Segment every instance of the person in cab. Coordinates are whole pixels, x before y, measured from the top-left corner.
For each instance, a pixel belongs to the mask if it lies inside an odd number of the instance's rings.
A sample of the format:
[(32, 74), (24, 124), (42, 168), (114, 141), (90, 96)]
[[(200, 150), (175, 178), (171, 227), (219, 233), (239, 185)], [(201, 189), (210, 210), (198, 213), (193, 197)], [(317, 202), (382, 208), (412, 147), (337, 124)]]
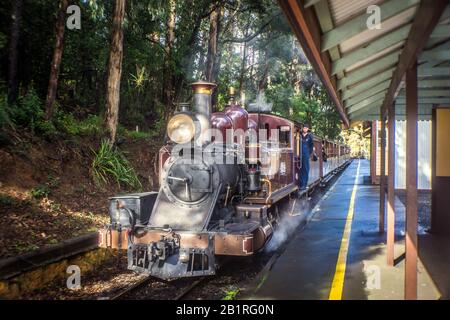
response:
[(302, 159), (301, 164), (302, 162), (300, 173), (300, 189), (301, 191), (306, 189), (308, 185), (309, 172), (310, 168), (310, 160), (312, 155), (314, 155), (314, 150), (313, 137), (310, 131), (310, 127), (308, 124), (304, 124), (302, 128), (301, 137), (301, 141)]

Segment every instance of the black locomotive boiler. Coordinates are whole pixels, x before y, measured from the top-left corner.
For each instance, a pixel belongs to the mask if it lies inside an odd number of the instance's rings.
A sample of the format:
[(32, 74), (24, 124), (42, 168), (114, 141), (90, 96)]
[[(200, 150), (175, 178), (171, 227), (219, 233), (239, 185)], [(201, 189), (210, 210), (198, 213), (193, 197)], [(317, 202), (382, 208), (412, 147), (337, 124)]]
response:
[[(250, 256), (263, 249), (273, 233), (280, 218), (279, 204), (298, 190), (301, 155), (300, 124), (272, 114), (248, 111), (233, 102), (222, 112), (212, 113), (211, 96), (216, 84), (200, 81), (192, 84), (194, 95), (191, 109), (184, 107), (168, 121), (167, 134), (170, 140), (159, 152), (159, 191), (110, 197), (110, 225), (99, 232), (99, 246), (127, 250), (128, 269), (165, 279), (171, 279), (183, 277), (212, 275), (216, 272), (219, 256)], [(347, 147), (315, 137), (316, 149), (324, 147), (328, 155), (325, 165), (321, 156), (318, 161), (312, 162), (310, 184), (316, 185), (329, 173), (346, 163), (349, 158)]]

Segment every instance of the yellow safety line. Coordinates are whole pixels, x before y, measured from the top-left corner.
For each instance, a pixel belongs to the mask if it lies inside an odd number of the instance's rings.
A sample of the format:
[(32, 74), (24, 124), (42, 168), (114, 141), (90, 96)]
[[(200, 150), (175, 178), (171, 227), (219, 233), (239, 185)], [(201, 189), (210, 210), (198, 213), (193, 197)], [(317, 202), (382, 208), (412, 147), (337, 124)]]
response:
[(347, 258), (352, 223), (354, 212), (354, 207), (357, 189), (357, 183), (359, 175), (360, 167), (360, 162), (358, 159), (358, 165), (354, 184), (353, 189), (351, 196), (350, 201), (346, 222), (341, 243), (338, 257), (334, 276), (331, 289), (329, 295), (329, 300), (341, 300), (343, 291)]

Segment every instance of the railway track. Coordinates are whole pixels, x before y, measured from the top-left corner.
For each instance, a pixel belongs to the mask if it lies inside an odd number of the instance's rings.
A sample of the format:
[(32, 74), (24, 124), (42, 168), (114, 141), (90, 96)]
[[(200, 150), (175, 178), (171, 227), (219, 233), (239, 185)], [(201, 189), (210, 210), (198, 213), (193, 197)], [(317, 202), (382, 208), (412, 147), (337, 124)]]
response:
[[(154, 278), (150, 276), (145, 276), (145, 277), (130, 285), (123, 289), (119, 292), (114, 294), (109, 300), (119, 300), (133, 294), (143, 288), (144, 286), (152, 281), (159, 281), (159, 279)], [(189, 281), (186, 285), (179, 289), (171, 300), (185, 300), (189, 298), (189, 294), (200, 285), (212, 279), (211, 275), (206, 277), (196, 278), (192, 278), (191, 281), (187, 279), (185, 280)], [(219, 270), (227, 266), (232, 260), (229, 257), (222, 259)], [(173, 288), (167, 289), (170, 290), (174, 290)], [(148, 298), (151, 299), (151, 297)]]
[[(125, 298), (130, 295), (131, 295), (153, 280), (155, 279), (151, 276), (147, 276), (143, 278), (121, 290), (120, 292), (116, 293), (109, 298), (103, 298), (101, 299), (115, 300), (119, 300)], [(172, 300), (182, 300), (186, 298), (193, 289), (197, 288), (200, 284), (204, 282), (206, 278), (202, 278), (195, 280), (183, 288), (176, 294)]]
[(148, 276), (146, 276), (142, 279), (141, 279), (135, 283), (123, 289), (119, 292), (110, 297), (109, 300), (119, 300), (132, 292), (140, 288), (147, 283), (152, 280), (152, 277)]
[(177, 295), (174, 300), (181, 300), (185, 299), (192, 290), (200, 285), (206, 278), (202, 278), (195, 281), (190, 285), (189, 286), (182, 290), (182, 292)]

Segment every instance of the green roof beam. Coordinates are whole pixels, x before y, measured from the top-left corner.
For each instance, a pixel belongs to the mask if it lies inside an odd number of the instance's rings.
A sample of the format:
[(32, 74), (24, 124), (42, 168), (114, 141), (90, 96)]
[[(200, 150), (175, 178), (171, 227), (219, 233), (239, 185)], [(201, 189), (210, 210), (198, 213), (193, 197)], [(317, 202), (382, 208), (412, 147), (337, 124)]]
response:
[(419, 58), (419, 61), (438, 60), (447, 61), (445, 60), (450, 60), (450, 49), (448, 50), (437, 50), (427, 51), (422, 54)]
[[(326, 51), (338, 45), (356, 35), (366, 30), (367, 30), (367, 20), (369, 16), (366, 12), (329, 31), (325, 33), (322, 38), (322, 51)], [(381, 14), (381, 22), (382, 22), (403, 12), (410, 8), (419, 4), (420, 0), (404, 0), (400, 1), (396, 0), (389, 0), (379, 6)]]
[(382, 105), (383, 100), (381, 100), (367, 106), (363, 108), (350, 113), (349, 114), (350, 118), (353, 119), (355, 117), (371, 113), (379, 113)]
[[(438, 97), (450, 97), (450, 90), (428, 90), (420, 89), (422, 90), (418, 90), (418, 96), (419, 98)], [(404, 91), (400, 91), (402, 92), (397, 96), (400, 97), (405, 97), (405, 95)]]
[(348, 99), (346, 102), (346, 107), (348, 107), (360, 102), (365, 99), (370, 97), (389, 88), (390, 83), (390, 79), (386, 81), (381, 83), (357, 95)]
[(324, 0), (306, 0), (304, 6), (306, 8), (310, 7)]
[[(418, 103), (421, 104), (443, 104), (450, 105), (450, 99), (449, 97), (445, 98), (433, 98), (427, 97), (429, 98), (418, 98)], [(407, 104), (406, 103), (406, 99), (401, 97), (396, 99), (396, 104), (401, 105)]]
[(384, 91), (370, 97), (352, 106), (347, 109), (348, 113), (353, 113), (366, 107), (377, 102), (382, 102), (386, 94), (386, 92)]
[(450, 25), (438, 25), (433, 31), (430, 37), (433, 38), (448, 38), (450, 34)]
[(349, 99), (349, 98), (361, 93), (383, 82), (392, 78), (392, 73), (393, 75), (394, 68), (385, 71), (372, 77), (348, 90), (344, 90), (342, 94), (342, 99), (345, 100)]
[(405, 40), (409, 33), (412, 24), (408, 24), (372, 42), (365, 47), (360, 48), (350, 53), (345, 55), (340, 59), (334, 62), (332, 68), (332, 75), (342, 71), (351, 66), (357, 62), (365, 59), (400, 42)]
[(343, 89), (347, 86), (354, 84), (370, 77), (384, 70), (396, 65), (398, 61), (401, 52), (398, 50), (372, 62), (350, 73), (344, 78), (338, 81), (337, 87), (339, 91)]
[(450, 67), (437, 67), (431, 68), (423, 67), (419, 67), (418, 69), (418, 73), (419, 77), (441, 76), (450, 76)]
[(421, 88), (431, 88), (435, 89), (440, 88), (450, 88), (450, 79), (442, 79), (438, 80), (419, 80), (418, 83), (418, 87)]

